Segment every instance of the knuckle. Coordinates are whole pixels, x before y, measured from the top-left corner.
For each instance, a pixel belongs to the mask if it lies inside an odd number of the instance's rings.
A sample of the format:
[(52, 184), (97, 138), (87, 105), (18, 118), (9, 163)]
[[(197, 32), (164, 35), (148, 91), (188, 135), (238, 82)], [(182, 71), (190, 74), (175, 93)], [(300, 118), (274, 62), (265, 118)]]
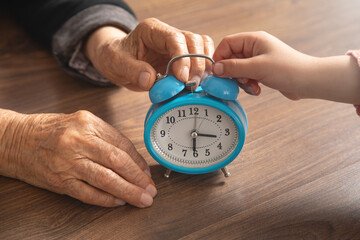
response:
[(145, 183), (149, 180), (147, 180), (147, 175), (145, 174), (141, 171), (137, 171), (134, 175), (134, 182), (137, 183)]
[(154, 17), (149, 17), (151, 18), (147, 18), (140, 22), (139, 25), (143, 25), (142, 26), (144, 25), (151, 26), (155, 23), (160, 23), (162, 22), (158, 19)]
[(192, 37), (194, 40), (194, 41), (199, 42), (203, 42), (203, 39), (201, 35), (200, 34), (196, 34), (194, 33), (193, 32)]
[(81, 201), (89, 204), (93, 204), (101, 206), (113, 206), (114, 202), (114, 197), (111, 196), (98, 191), (92, 191), (91, 193), (85, 192), (84, 192), (79, 196), (79, 200), (81, 200)]
[(66, 186), (64, 186), (64, 182), (62, 181), (61, 180), (57, 174), (49, 174), (47, 177), (47, 181), (50, 186), (56, 189), (58, 190), (56, 191), (60, 191), (63, 192), (66, 188)]
[(120, 198), (121, 197), (128, 199), (133, 199), (135, 195), (133, 188), (130, 184), (126, 184), (122, 183), (120, 185), (119, 183), (119, 188), (121, 192), (120, 194)]
[[(69, 178), (71, 179), (65, 179), (62, 183), (62, 191), (66, 194), (70, 195), (71, 196), (79, 195), (78, 190), (77, 190), (75, 185), (74, 183), (75, 179)], [(81, 196), (82, 195), (78, 196), (81, 197)]]
[(265, 31), (261, 30), (262, 31), (256, 31), (255, 34), (261, 37), (265, 37), (269, 35), (270, 34)]
[(232, 35), (227, 35), (229, 36), (225, 36), (220, 43), (220, 44), (225, 42), (229, 42), (233, 37)]
[(189, 32), (188, 34), (185, 34), (186, 40), (190, 45), (189, 47), (197, 48), (199, 50), (203, 50), (204, 43), (203, 39), (201, 35)]
[(88, 111), (84, 110), (80, 110), (74, 113), (75, 122), (76, 121), (80, 123), (88, 123), (92, 121), (93, 119), (93, 114)]
[(168, 36), (168, 39), (172, 41), (183, 43), (185, 43), (186, 42), (186, 38), (184, 34), (178, 31), (171, 31)]
[(204, 43), (209, 44), (214, 44), (214, 42), (212, 38), (210, 36), (206, 35), (202, 35), (202, 40), (203, 38)]
[(149, 31), (153, 30), (161, 25), (165, 24), (163, 23), (159, 20), (157, 18), (151, 17), (152, 18), (147, 18), (143, 20), (139, 23), (135, 29), (138, 32), (146, 31), (151, 30)]
[(127, 153), (132, 153), (130, 152), (134, 151), (135, 147), (132, 142), (128, 138), (124, 136), (120, 136), (117, 140), (118, 144), (119, 143), (121, 150), (125, 151)]
[(100, 174), (96, 177), (98, 178), (97, 180), (99, 184), (103, 187), (112, 186), (116, 186), (117, 182), (117, 177), (118, 177), (116, 173), (115, 174), (112, 170), (105, 168), (99, 173)]
[(113, 196), (105, 196), (107, 195), (103, 196), (101, 193), (97, 193), (96, 195), (95, 193), (95, 197), (94, 195), (97, 205), (104, 206), (113, 206), (114, 204), (114, 200), (115, 200)]
[(119, 151), (117, 158), (118, 160), (118, 164), (119, 171), (124, 172), (129, 171), (131, 168), (133, 164), (132, 160), (129, 155), (125, 152), (123, 151)]
[(119, 51), (119, 48), (123, 42), (123, 40), (118, 38), (115, 38), (110, 41), (107, 41), (100, 46), (100, 50), (99, 55), (103, 60), (108, 59), (109, 59), (109, 56), (113, 56), (114, 54), (114, 53)]

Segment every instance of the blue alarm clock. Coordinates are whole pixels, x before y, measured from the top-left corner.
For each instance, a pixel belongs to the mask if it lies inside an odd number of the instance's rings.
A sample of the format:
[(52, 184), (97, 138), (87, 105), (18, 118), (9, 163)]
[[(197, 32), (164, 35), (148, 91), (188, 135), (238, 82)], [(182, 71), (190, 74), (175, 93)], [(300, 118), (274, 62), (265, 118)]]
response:
[(206, 77), (195, 91), (186, 90), (186, 85), (168, 73), (172, 62), (181, 57), (202, 57), (214, 61), (207, 55), (187, 54), (178, 56), (170, 60), (165, 75), (154, 84), (149, 93), (150, 100), (153, 103), (148, 112), (145, 120), (144, 139), (147, 150), (156, 161), (168, 169), (164, 175), (168, 178), (171, 171), (189, 174), (200, 174), (212, 172), (221, 169), (226, 177), (231, 175), (225, 167), (238, 156), (244, 145), (247, 128), (247, 119), (245, 111), (237, 100), (239, 89), (234, 80), (226, 78), (219, 78), (213, 75)]

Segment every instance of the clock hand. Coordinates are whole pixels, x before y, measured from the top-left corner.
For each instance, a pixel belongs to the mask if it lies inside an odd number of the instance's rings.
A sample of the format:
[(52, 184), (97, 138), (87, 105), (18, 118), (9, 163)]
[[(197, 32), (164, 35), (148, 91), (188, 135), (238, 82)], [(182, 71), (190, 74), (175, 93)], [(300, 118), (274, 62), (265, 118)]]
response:
[(197, 119), (197, 114), (195, 114), (195, 119), (194, 117), (195, 121), (194, 122), (194, 126), (193, 131), (196, 131)]
[(211, 134), (207, 134), (197, 133), (197, 136), (208, 137), (215, 138), (218, 136)]
[(193, 150), (195, 153), (196, 149), (196, 138), (198, 135), (196, 131), (193, 131), (191, 134), (191, 136), (193, 140)]

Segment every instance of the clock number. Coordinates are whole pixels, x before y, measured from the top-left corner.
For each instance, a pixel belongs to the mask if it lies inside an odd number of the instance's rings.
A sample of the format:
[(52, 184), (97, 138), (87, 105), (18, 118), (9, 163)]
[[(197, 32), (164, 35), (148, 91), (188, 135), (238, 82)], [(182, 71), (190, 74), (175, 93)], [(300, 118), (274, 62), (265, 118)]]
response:
[(229, 128), (226, 128), (225, 131), (225, 136), (229, 136), (230, 135), (230, 131)]
[(221, 120), (222, 116), (220, 115), (215, 116), (217, 117), (217, 122), (221, 122)]
[(193, 151), (193, 155), (196, 159), (198, 156), (198, 151), (196, 150)]
[(190, 112), (190, 115), (198, 115), (199, 113), (198, 114), (199, 108), (195, 107), (193, 110), (193, 108), (189, 108)]
[(185, 110), (178, 110), (178, 117), (186, 117), (185, 112)]
[(187, 151), (188, 150), (184, 149), (181, 151), (185, 154), (183, 156), (185, 157), (187, 152)]
[(204, 109), (205, 111), (205, 116), (208, 116), (208, 109)]
[(175, 117), (173, 116), (170, 117), (168, 116), (166, 117), (167, 123), (167, 124), (172, 123), (172, 125), (175, 121)]
[(216, 146), (221, 150), (222, 148), (221, 142)]
[(173, 147), (171, 143), (168, 144), (168, 149), (169, 151), (173, 150)]
[(162, 130), (160, 131), (161, 137), (165, 137), (166, 134), (164, 130)]
[(210, 149), (206, 149), (205, 152), (205, 156), (209, 156), (210, 154)]

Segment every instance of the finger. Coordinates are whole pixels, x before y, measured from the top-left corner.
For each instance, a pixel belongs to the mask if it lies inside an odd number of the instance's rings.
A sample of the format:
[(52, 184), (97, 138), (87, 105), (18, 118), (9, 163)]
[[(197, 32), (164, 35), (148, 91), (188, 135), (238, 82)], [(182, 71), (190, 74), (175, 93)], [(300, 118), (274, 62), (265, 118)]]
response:
[(239, 59), (230, 59), (222, 60), (218, 62), (215, 63), (213, 67), (213, 71), (216, 75), (220, 77), (235, 78), (247, 78), (251, 79), (260, 80), (259, 67), (259, 63), (261, 60), (261, 56), (256, 56), (258, 57)]
[[(166, 41), (165, 45), (167, 46), (166, 50), (167, 50), (170, 57), (171, 58), (173, 58), (177, 56), (187, 54), (189, 53), (187, 48), (186, 39), (184, 35), (179, 32), (175, 32), (177, 33), (172, 33), (172, 35), (166, 39)], [(183, 82), (187, 82), (189, 80), (190, 72), (190, 64), (191, 60), (188, 58), (181, 58), (173, 62), (171, 68), (176, 78)]]
[(76, 165), (75, 169), (73, 169), (78, 178), (97, 188), (110, 194), (128, 203), (141, 208), (151, 206), (153, 201), (152, 196), (145, 190), (140, 187), (130, 183), (113, 171), (104, 167), (100, 165), (95, 162), (87, 160), (79, 160)]
[(245, 33), (247, 32), (243, 33), (240, 33), (227, 36), (223, 38), (219, 45), (217, 47), (214, 53), (214, 59), (215, 61), (219, 61), (224, 59), (228, 59), (233, 55), (241, 54), (250, 57), (253, 49), (254, 43), (257, 39), (258, 34), (257, 32)]
[(239, 86), (241, 88), (247, 93), (251, 95), (257, 96), (260, 95), (261, 91), (261, 89), (257, 81), (256, 80), (244, 78), (245, 79), (235, 79)]
[[(172, 58), (179, 55), (188, 54), (188, 50), (185, 36), (177, 29), (166, 24), (154, 18), (149, 18), (140, 23), (138, 28), (141, 33), (141, 37), (143, 42), (145, 46), (156, 51), (161, 54), (165, 54)], [(171, 68), (176, 78), (183, 82), (187, 82), (189, 78), (190, 64), (189, 58), (182, 58), (177, 60), (172, 64)]]
[[(205, 60), (204, 58), (196, 57), (191, 57), (190, 60), (191, 63), (189, 77), (189, 81), (195, 82), (197, 84), (192, 88), (195, 89), (199, 84), (202, 76), (205, 70)], [(190, 32), (182, 31), (185, 36), (188, 50), (190, 54), (204, 54), (204, 44), (202, 36)]]
[(112, 195), (106, 192), (102, 191), (87, 184), (77, 179), (70, 179), (66, 181), (65, 189), (65, 193), (70, 196), (75, 198), (85, 203), (104, 207), (112, 207), (121, 206), (126, 204), (125, 201), (116, 198)]
[[(128, 87), (126, 86), (131, 86), (131, 89), (137, 91), (146, 91), (150, 89), (153, 85), (156, 79), (156, 71), (151, 65), (144, 61), (138, 60), (129, 54), (122, 52), (116, 54), (120, 57), (115, 60), (116, 66), (114, 63), (112, 71), (115, 72), (110, 80), (114, 83), (118, 85)], [(126, 79), (126, 81), (123, 80)]]
[[(83, 128), (83, 126), (87, 126), (85, 135), (91, 134), (104, 141), (128, 153), (138, 166), (150, 176), (150, 170), (146, 162), (136, 150), (134, 146), (129, 139), (112, 126), (93, 114), (87, 111), (79, 111), (74, 114), (75, 120), (79, 125), (78, 128)], [(83, 138), (78, 138), (77, 144), (80, 149), (84, 147), (89, 145), (93, 139), (90, 140), (82, 137)], [(90, 148), (89, 150), (95, 151), (100, 148), (95, 146), (94, 148)]]
[(106, 123), (101, 119), (96, 117), (97, 119), (96, 118), (97, 125), (93, 131), (96, 131), (96, 135), (100, 138), (112, 145), (126, 152), (134, 161), (140, 168), (144, 172), (151, 177), (150, 169), (148, 165), (144, 159), (138, 152), (133, 144), (129, 139), (116, 129), (110, 125)]
[[(214, 49), (214, 43), (211, 37), (207, 36), (208, 35), (203, 35), (202, 38), (203, 38), (204, 46), (204, 54), (211, 57), (213, 56), (215, 50)], [(210, 74), (212, 69), (212, 62), (208, 60), (205, 61), (206, 65), (205, 68), (205, 72), (208, 74)]]
[(110, 169), (129, 182), (144, 189), (150, 193), (154, 197), (157, 193), (154, 182), (133, 160), (127, 153), (100, 139), (95, 139), (89, 144), (84, 144), (84, 148), (86, 151), (86, 157), (99, 164), (109, 169)]

